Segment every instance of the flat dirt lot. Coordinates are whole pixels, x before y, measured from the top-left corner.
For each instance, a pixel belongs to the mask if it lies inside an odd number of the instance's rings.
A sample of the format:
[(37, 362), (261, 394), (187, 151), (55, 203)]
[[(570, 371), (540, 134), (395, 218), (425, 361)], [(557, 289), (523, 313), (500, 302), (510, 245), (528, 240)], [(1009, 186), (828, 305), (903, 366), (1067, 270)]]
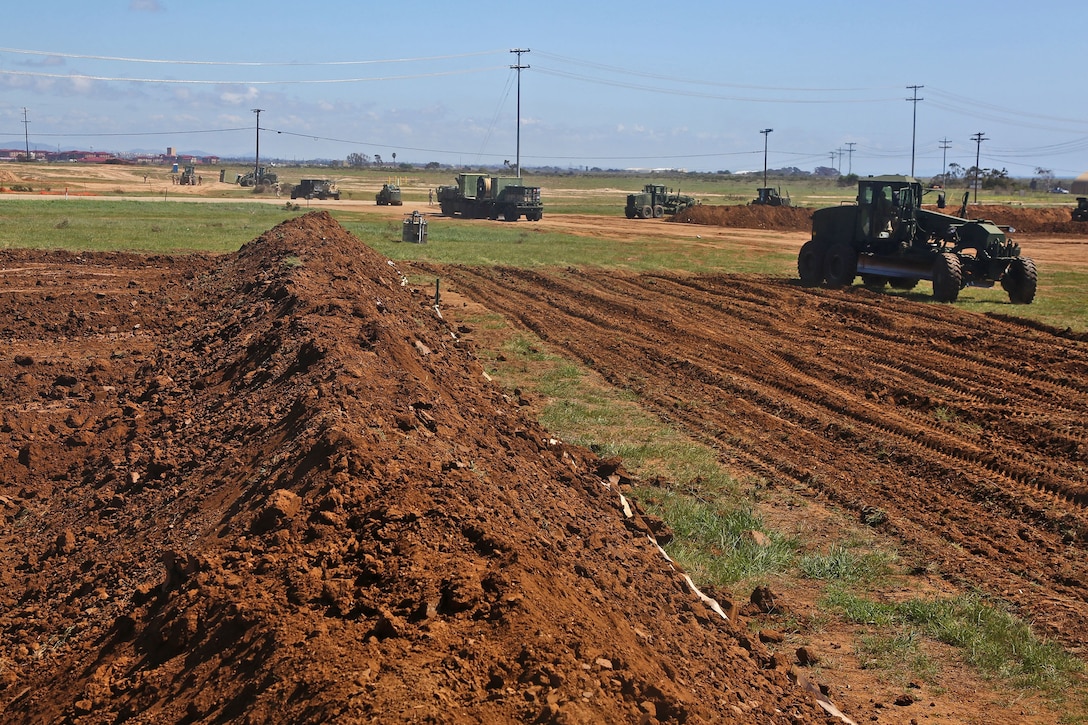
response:
[[(233, 255), (177, 257), (0, 251), (0, 547), (0, 706), (10, 722), (472, 722), (836, 722), (834, 704), (858, 722), (1049, 722), (1053, 716), (1015, 702), (972, 701), (969, 690), (893, 705), (896, 684), (858, 690), (804, 665), (793, 647), (762, 642), (767, 600), (721, 602), (721, 613), (691, 589), (653, 543), (668, 533), (620, 497), (632, 483), (621, 464), (556, 440), (530, 418), (526, 404), (490, 383), (475, 355), (475, 331), (406, 282), (414, 271), (440, 275), (451, 294), (496, 312), (640, 398), (650, 412), (717, 450), (722, 463), (773, 488), (843, 511), (899, 544), (919, 578), (980, 591), (1008, 602), (1040, 631), (1082, 655), (1088, 640), (1088, 434), (1088, 349), (1082, 337), (1008, 317), (984, 316), (857, 289), (807, 290), (788, 280), (752, 276), (641, 274), (394, 265), (368, 249), (320, 211), (272, 228)], [(546, 216), (541, 224), (671, 235), (715, 243), (715, 227)], [(1035, 258), (1085, 265), (1079, 237), (1032, 239)], [(774, 238), (774, 231), (750, 230), (752, 240)]]

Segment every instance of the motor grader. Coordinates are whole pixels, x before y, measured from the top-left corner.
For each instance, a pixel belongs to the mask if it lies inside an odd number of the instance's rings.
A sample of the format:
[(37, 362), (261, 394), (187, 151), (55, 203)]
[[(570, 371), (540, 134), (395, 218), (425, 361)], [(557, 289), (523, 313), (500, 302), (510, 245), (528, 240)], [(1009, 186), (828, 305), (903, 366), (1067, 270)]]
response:
[(627, 195), (625, 210), (625, 216), (629, 219), (638, 218), (642, 219), (659, 218), (669, 215), (674, 215), (685, 209), (698, 204), (697, 200), (693, 197), (675, 192), (662, 184), (646, 184), (641, 192)]
[[(922, 207), (922, 199), (927, 191), (917, 179), (907, 176), (883, 176), (860, 179), (856, 202), (817, 210), (812, 217), (812, 238), (800, 248), (797, 265), (801, 282), (807, 286), (826, 285), (834, 288), (850, 286), (859, 275), (866, 286), (879, 289), (887, 285), (900, 289), (913, 289), (920, 280), (932, 280), (934, 300), (953, 303), (965, 286), (991, 287), (999, 281), (1013, 304), (1030, 304), (1036, 295), (1037, 271), (1032, 259), (1020, 255), (1020, 246), (1006, 237), (1010, 228), (983, 219), (966, 220), (967, 194), (957, 217)], [(930, 189), (937, 194), (937, 209), (944, 209), (944, 189)]]

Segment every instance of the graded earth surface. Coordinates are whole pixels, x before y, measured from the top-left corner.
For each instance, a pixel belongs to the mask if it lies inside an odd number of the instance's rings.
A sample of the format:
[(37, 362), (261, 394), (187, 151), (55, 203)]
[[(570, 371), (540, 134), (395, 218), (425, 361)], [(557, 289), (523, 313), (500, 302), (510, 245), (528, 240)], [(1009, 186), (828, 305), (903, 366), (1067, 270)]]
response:
[[(1088, 636), (1085, 548), (1088, 537), (1088, 353), (1083, 336), (1005, 315), (984, 315), (853, 287), (843, 290), (805, 289), (792, 280), (748, 275), (692, 275), (393, 264), (359, 242), (324, 212), (312, 212), (269, 230), (234, 254), (217, 257), (0, 250), (0, 548), (0, 710), (8, 722), (116, 723), (400, 722), (841, 723), (836, 706), (858, 722), (928, 720), (916, 710), (876, 714), (866, 693), (834, 690), (831, 703), (812, 683), (792, 650), (767, 645), (755, 633), (767, 599), (733, 601), (694, 590), (658, 547), (670, 534), (624, 495), (633, 483), (619, 462), (558, 440), (530, 419), (524, 402), (491, 382), (474, 352), (475, 330), (434, 305), (433, 292), (408, 283), (415, 274), (438, 275), (449, 292), (499, 314), (639, 398), (645, 409), (715, 449), (724, 466), (829, 504), (901, 543), (917, 571), (1007, 601), (1041, 633), (1082, 655)], [(1080, 244), (1057, 238), (1039, 246), (1059, 257)]]

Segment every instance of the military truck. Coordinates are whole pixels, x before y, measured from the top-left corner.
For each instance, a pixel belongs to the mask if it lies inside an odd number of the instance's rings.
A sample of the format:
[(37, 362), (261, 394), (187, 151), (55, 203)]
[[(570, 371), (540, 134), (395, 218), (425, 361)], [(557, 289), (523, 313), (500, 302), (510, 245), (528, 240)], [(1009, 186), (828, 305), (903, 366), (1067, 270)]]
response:
[(399, 185), (392, 183), (385, 183), (376, 195), (376, 205), (387, 205), (400, 206), (403, 204)]
[(638, 218), (642, 219), (653, 218), (660, 218), (666, 215), (673, 215), (698, 203), (694, 197), (675, 193), (662, 184), (646, 184), (641, 192), (627, 195), (627, 199), (625, 207), (625, 216), (629, 219)]
[(1088, 221), (1088, 197), (1077, 197), (1077, 207), (1074, 208), (1071, 213), (1073, 221)]
[(523, 216), (530, 221), (539, 221), (543, 215), (540, 187), (525, 185), (523, 178), (492, 176), (480, 173), (462, 173), (455, 176), (456, 184), (439, 186), (436, 192), (442, 215), (452, 217), (497, 219), (501, 218), (506, 221), (516, 221)]
[[(1008, 227), (985, 220), (965, 219), (967, 195), (957, 217), (922, 207), (923, 185), (910, 176), (883, 176), (860, 179), (856, 203), (820, 209), (812, 214), (812, 238), (800, 248), (797, 265), (802, 284), (809, 286), (824, 284), (833, 288), (850, 286), (859, 274), (867, 287), (880, 288), (889, 283), (893, 288), (913, 289), (920, 280), (932, 280), (934, 300), (953, 303), (966, 286), (991, 287), (999, 281), (1013, 304), (1030, 304), (1036, 295), (1037, 271), (1032, 259), (1021, 256), (1019, 245), (1007, 238)], [(944, 209), (944, 190), (929, 190), (938, 193), (937, 209)]]
[(340, 192), (331, 180), (323, 179), (302, 179), (299, 184), (293, 187), (291, 193), (291, 198), (296, 199), (300, 198), (324, 200), (329, 198), (339, 200), (340, 198)]
[(760, 205), (780, 207), (792, 207), (792, 202), (788, 194), (783, 197), (778, 189), (771, 187), (762, 187), (757, 189), (757, 198), (748, 203), (751, 205)]

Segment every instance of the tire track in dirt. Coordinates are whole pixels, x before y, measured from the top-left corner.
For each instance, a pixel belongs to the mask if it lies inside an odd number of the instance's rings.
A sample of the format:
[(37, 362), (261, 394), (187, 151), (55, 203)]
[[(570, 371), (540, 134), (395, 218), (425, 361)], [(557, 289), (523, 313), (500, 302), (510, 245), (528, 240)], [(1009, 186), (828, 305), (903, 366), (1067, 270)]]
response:
[(886, 529), (950, 578), (1013, 601), (1050, 634), (1074, 645), (1088, 642), (1084, 545), (1088, 532), (1088, 477), (1082, 424), (1088, 414), (1088, 349), (1081, 343), (993, 318), (862, 290), (807, 290), (768, 277), (625, 275), (593, 271), (559, 273), (454, 267), (432, 269), (457, 291), (502, 314), (601, 373), (611, 384), (637, 391), (646, 406), (664, 420), (715, 446), (725, 464), (779, 485), (806, 489), (860, 513), (878, 508), (888, 514)]

